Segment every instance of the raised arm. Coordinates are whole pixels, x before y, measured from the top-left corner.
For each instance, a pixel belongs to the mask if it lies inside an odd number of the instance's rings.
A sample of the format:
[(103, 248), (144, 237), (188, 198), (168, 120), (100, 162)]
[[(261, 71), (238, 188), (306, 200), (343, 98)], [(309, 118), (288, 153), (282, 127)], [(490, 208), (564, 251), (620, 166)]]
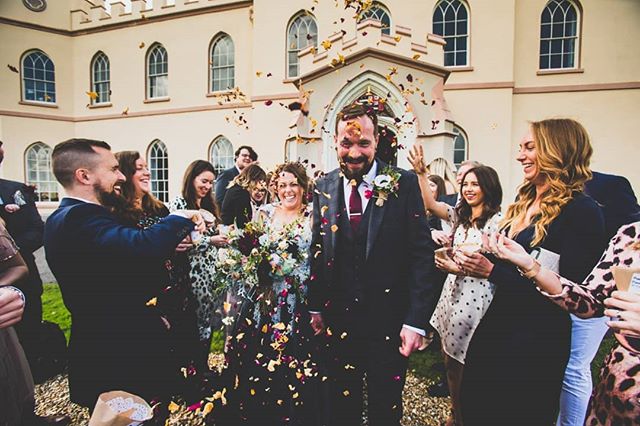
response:
[(418, 178), (418, 183), (425, 210), (439, 218), (445, 220), (449, 220), (448, 213), (448, 206), (446, 203), (437, 201), (433, 196), (428, 184), (428, 179), (429, 173), (424, 159), (422, 146), (415, 143), (409, 152), (408, 159), (414, 170)]

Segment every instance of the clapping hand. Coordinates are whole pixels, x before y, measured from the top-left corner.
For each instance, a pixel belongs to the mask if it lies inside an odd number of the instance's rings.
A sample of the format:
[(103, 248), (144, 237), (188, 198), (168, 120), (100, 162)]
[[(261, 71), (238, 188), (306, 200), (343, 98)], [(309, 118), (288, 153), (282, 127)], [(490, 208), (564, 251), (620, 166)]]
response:
[(608, 321), (607, 325), (615, 331), (627, 335), (634, 335), (640, 337), (640, 294), (634, 293), (627, 291), (614, 291), (609, 298), (604, 300), (604, 304), (608, 307), (604, 312), (605, 316), (618, 319), (618, 321)]
[(454, 255), (454, 260), (464, 275), (480, 278), (488, 278), (494, 266), (486, 257), (478, 252), (468, 253), (465, 254), (462, 250), (457, 250)]
[(414, 144), (408, 153), (408, 160), (412, 166), (416, 174), (421, 175), (428, 173), (428, 169), (424, 159), (423, 149), (421, 145), (417, 144)]
[(447, 247), (451, 245), (451, 243), (450, 234), (444, 231), (438, 230), (431, 230), (431, 235), (434, 242), (439, 245), (443, 247)]

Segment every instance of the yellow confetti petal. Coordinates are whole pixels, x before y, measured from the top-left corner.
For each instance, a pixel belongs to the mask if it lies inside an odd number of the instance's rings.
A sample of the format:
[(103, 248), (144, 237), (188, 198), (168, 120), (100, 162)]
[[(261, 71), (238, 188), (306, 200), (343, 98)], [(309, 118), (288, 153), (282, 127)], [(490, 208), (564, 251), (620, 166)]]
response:
[(259, 77), (262, 75), (262, 71), (256, 71), (256, 76)]
[(146, 302), (146, 306), (156, 306), (157, 302), (157, 297), (153, 297), (153, 298)]
[(419, 54), (414, 54), (412, 58), (413, 60), (417, 60), (422, 56)]
[(350, 395), (350, 392), (347, 390), (345, 390), (344, 389), (343, 394), (345, 397)]
[(331, 41), (327, 40), (323, 40), (321, 44), (322, 46), (325, 50), (329, 50), (330, 49), (332, 45)]
[(257, 392), (253, 389), (252, 390), (251, 388), (250, 393), (253, 397), (256, 393)]
[(172, 414), (176, 412), (180, 409), (180, 406), (174, 402), (173, 401), (169, 403), (168, 408), (168, 409)]
[(331, 231), (335, 233), (336, 231), (337, 233), (338, 228), (337, 224), (333, 224), (331, 227)]
[(231, 308), (231, 303), (225, 301), (223, 304), (223, 309), (225, 314), (228, 314)]
[(89, 96), (89, 98), (92, 100), (96, 100), (98, 97), (98, 93), (94, 91), (89, 91), (85, 93)]
[(397, 34), (394, 38), (394, 39), (396, 42), (400, 42), (400, 41), (402, 37), (398, 35)]
[(323, 215), (325, 214), (329, 207), (327, 205), (323, 205), (320, 210), (321, 216), (325, 216)]
[(213, 411), (214, 406), (213, 403), (209, 402), (203, 407), (202, 413), (205, 417), (206, 416), (212, 411)]
[(244, 337), (244, 333), (238, 333), (240, 334), (236, 335), (236, 339), (239, 341), (240, 340)]

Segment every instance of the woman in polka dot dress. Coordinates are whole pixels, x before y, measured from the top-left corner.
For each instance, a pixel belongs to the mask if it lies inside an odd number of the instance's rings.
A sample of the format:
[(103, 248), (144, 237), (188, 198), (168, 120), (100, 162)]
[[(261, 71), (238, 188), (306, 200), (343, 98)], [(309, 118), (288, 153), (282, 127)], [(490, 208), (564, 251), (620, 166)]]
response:
[(458, 250), (467, 253), (479, 250), (482, 245), (482, 233), (496, 232), (502, 218), (499, 212), (502, 199), (502, 191), (498, 176), (494, 169), (486, 166), (471, 167), (462, 178), (461, 198), (455, 208), (435, 200), (428, 189), (423, 189), (423, 181), (427, 180), (428, 173), (420, 168), (421, 154), (419, 148), (415, 148), (412, 156), (414, 168), (419, 177), (425, 208), (434, 215), (448, 221), (453, 224), (453, 247), (437, 250), (435, 259), (437, 267), (449, 273), (430, 323), (440, 335), (447, 373), (447, 379), (452, 400), (452, 415), (446, 424), (456, 424), (456, 419), (460, 419), (460, 388), (466, 352), (473, 333), (490, 304), (494, 293), (494, 286), (488, 280), (466, 276), (459, 266), (452, 260), (454, 251)]

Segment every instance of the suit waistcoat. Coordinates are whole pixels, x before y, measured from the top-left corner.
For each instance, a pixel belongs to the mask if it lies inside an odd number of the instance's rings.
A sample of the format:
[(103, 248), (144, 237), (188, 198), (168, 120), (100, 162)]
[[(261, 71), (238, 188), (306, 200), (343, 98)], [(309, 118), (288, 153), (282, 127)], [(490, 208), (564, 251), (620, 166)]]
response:
[(371, 213), (373, 200), (369, 202), (358, 227), (354, 233), (351, 226), (346, 208), (344, 206), (344, 197), (341, 190), (340, 203), (342, 207), (340, 217), (338, 220), (339, 227), (335, 250), (336, 275), (338, 283), (337, 287), (344, 291), (348, 299), (354, 300), (363, 301), (365, 286), (364, 280), (365, 276), (366, 246), (367, 242), (369, 218)]

